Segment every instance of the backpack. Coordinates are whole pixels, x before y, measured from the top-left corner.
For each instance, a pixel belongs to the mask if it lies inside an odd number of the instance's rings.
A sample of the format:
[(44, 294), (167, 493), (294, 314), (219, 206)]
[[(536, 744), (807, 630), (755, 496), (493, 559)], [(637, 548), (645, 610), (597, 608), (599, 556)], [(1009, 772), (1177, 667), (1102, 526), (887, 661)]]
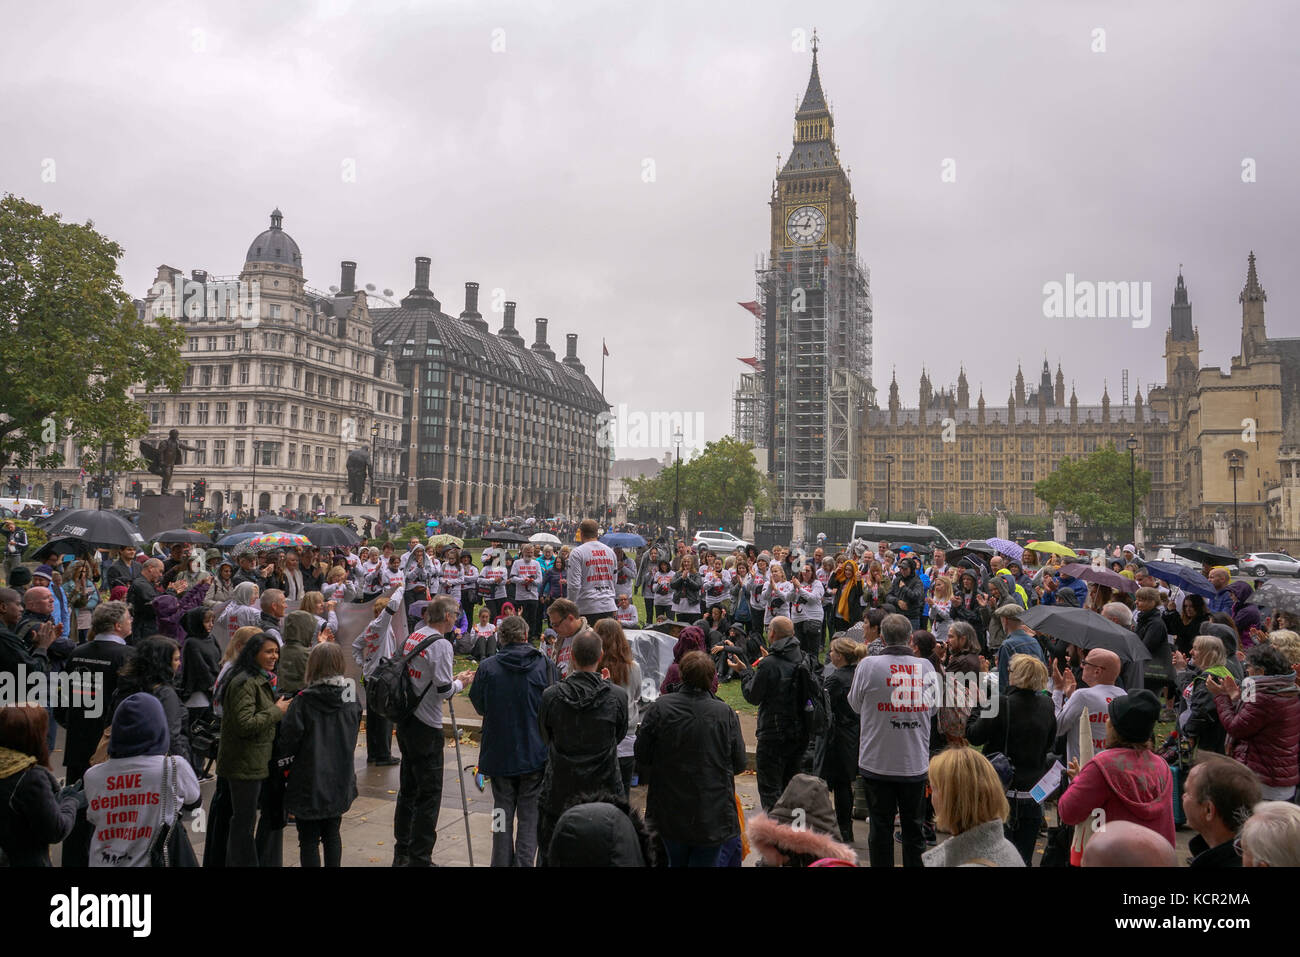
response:
[(810, 664), (810, 656), (804, 654), (794, 670), (794, 684), (796, 700), (805, 730), (811, 737), (825, 734), (830, 726), (831, 707), (828, 694)]
[(433, 686), (432, 679), (424, 691), (417, 694), (408, 667), (410, 661), (442, 636), (436, 633), (423, 640), (410, 652), (399, 657), (383, 657), (371, 675), (365, 679), (365, 685), (367, 709), (396, 724), (403, 722), (412, 716), (424, 697)]

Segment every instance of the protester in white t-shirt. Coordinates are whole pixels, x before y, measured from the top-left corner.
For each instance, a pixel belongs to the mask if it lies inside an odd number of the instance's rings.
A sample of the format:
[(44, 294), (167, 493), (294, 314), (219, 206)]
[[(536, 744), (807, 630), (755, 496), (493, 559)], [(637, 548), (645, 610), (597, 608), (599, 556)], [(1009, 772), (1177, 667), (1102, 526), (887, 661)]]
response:
[(1072, 671), (1067, 668), (1063, 675), (1055, 661), (1052, 668), (1052, 697), (1056, 712), (1058, 733), (1067, 734), (1067, 763), (1079, 757), (1080, 742), (1079, 731), (1079, 717), (1087, 708), (1094, 751), (1103, 751), (1109, 717), (1109, 704), (1114, 698), (1126, 695), (1126, 690), (1115, 685), (1121, 669), (1121, 660), (1115, 652), (1104, 649), (1087, 650), (1082, 663), (1082, 677), (1085, 687), (1078, 687)]
[(636, 607), (632, 604), (628, 595), (622, 594), (616, 598), (617, 604), (614, 618), (625, 627), (635, 628), (639, 623), (639, 618)]
[(182, 757), (166, 755), (170, 745), (167, 717), (160, 702), (152, 694), (138, 693), (124, 698), (115, 711), (108, 749), (109, 759), (86, 770), (83, 780), (87, 802), (86, 817), (91, 828), (90, 867), (151, 867), (150, 846), (162, 825), (177, 825), (182, 807), (200, 800), (199, 784), (190, 763)]

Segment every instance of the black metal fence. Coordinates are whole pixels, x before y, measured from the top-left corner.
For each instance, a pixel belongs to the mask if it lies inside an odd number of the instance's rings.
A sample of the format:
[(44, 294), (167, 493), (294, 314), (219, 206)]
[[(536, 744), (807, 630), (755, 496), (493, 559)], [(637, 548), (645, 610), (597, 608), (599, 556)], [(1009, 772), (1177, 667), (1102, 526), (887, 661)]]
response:
[(758, 522), (755, 527), (755, 539), (754, 544), (760, 549), (769, 549), (775, 545), (787, 547), (791, 544), (793, 526), (791, 522)]

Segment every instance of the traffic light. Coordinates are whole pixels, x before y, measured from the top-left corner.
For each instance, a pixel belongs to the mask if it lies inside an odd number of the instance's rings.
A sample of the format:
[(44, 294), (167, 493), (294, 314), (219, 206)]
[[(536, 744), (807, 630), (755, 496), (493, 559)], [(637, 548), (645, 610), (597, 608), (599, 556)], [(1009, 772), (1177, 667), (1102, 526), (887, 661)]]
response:
[(198, 500), (203, 500), (206, 496), (206, 479), (200, 479), (195, 482), (195, 492)]
[(100, 490), (100, 481), (98, 477), (91, 477), (88, 482), (87, 487), (87, 494), (88, 498), (98, 498)]
[(8, 488), (11, 495), (18, 496), (21, 488), (21, 482), (18, 474), (10, 475), (8, 482)]
[(132, 497), (138, 498), (142, 497), (142, 486), (140, 480), (134, 480), (131, 485), (131, 493)]

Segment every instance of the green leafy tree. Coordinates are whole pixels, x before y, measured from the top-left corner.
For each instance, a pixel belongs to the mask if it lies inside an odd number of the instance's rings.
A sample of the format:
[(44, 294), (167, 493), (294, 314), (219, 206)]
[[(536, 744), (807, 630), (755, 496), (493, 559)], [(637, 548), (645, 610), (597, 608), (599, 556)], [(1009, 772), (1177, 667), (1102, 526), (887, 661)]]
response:
[(180, 354), (184, 331), (168, 317), (141, 321), (116, 269), (123, 248), (94, 230), (93, 224), (62, 223), (59, 214), (47, 214), (38, 206), (7, 193), (0, 201), (0, 369), (0, 469), (12, 463), (27, 467), (50, 468), (63, 466), (63, 444), (70, 434), (75, 446), (89, 451), (82, 464), (89, 471), (97, 468), (101, 444), (117, 448), (109, 467), (124, 469), (142, 466), (133, 440), (147, 434), (149, 424), (143, 409), (126, 394), (130, 386), (177, 391), (183, 382), (185, 363)]
[(753, 446), (726, 435), (717, 441), (708, 443), (703, 450), (689, 460), (667, 466), (657, 474), (629, 480), (627, 484), (629, 495), (642, 508), (658, 506), (665, 515), (671, 515), (676, 491), (677, 471), (680, 467), (680, 507), (692, 513), (701, 512), (708, 516), (740, 516), (746, 504), (752, 500), (758, 510), (763, 507), (767, 497), (766, 479), (754, 464)]
[[(1083, 458), (1063, 460), (1052, 475), (1035, 483), (1035, 495), (1054, 509), (1059, 508), (1078, 515), (1085, 524), (1109, 526), (1127, 525), (1130, 519), (1130, 461), (1128, 455), (1117, 450), (1113, 442)], [(1135, 499), (1142, 500), (1151, 490), (1151, 477), (1148, 471), (1137, 468), (1134, 477)]]

